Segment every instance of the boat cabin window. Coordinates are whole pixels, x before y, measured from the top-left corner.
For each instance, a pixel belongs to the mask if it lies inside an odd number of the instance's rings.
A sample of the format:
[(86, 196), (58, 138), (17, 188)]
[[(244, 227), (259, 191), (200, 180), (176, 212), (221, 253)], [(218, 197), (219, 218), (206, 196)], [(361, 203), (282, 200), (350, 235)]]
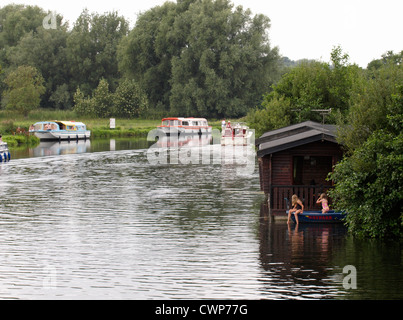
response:
[(179, 124), (179, 120), (164, 120), (162, 123), (163, 126), (178, 126)]
[(45, 123), (41, 124), (38, 124), (34, 126), (35, 130), (57, 130), (58, 128), (57, 124), (53, 123)]

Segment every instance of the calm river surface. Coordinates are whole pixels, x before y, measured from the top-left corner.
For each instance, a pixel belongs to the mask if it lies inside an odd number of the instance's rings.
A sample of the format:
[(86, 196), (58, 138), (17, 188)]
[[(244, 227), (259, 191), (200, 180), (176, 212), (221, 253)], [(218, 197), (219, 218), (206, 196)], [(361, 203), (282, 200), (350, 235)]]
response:
[[(11, 162), (0, 165), (0, 299), (202, 299), (399, 299), (403, 298), (403, 267), (402, 244), (398, 242), (370, 241), (359, 241), (348, 236), (344, 227), (339, 225), (308, 225), (297, 228), (282, 221), (270, 222), (264, 218), (265, 212), (264, 198), (260, 192), (258, 170), (239, 175), (242, 165), (229, 163), (151, 164), (147, 157), (147, 148), (151, 145), (147, 141), (106, 140), (69, 145), (42, 145), (34, 150), (14, 151)], [(357, 289), (343, 288), (343, 279), (353, 273), (343, 273), (343, 268), (350, 264), (356, 268)], [(207, 147), (203, 152), (220, 152), (220, 145)]]

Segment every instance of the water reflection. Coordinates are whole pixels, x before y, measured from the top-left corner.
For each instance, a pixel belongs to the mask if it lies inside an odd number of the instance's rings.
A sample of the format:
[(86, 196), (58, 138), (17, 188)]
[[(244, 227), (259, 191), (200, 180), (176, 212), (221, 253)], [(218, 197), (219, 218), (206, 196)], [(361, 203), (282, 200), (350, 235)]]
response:
[[(0, 298), (65, 298), (181, 299), (213, 298), (218, 299), (299, 299), (402, 298), (403, 269), (402, 246), (400, 242), (359, 241), (348, 236), (343, 225), (287, 225), (285, 221), (270, 222), (266, 219), (267, 211), (259, 186), (259, 170), (243, 175), (236, 174), (241, 165), (224, 162), (205, 164), (199, 161), (192, 164), (150, 164), (147, 160), (147, 141), (117, 140), (92, 140), (85, 153), (71, 154), (61, 148), (53, 155), (14, 160), (0, 166)], [(342, 270), (345, 265), (355, 265), (358, 275), (358, 289), (350, 292), (342, 288)], [(121, 148), (132, 148), (137, 150), (117, 150)], [(212, 148), (214, 152), (218, 151), (219, 145)]]
[(41, 141), (39, 145), (33, 148), (19, 148), (10, 150), (12, 160), (26, 158), (50, 156), (87, 153), (93, 152), (116, 151), (124, 150), (143, 149), (149, 148), (152, 142), (148, 142), (146, 138), (117, 138), (115, 139), (96, 139), (88, 140), (70, 141), (72, 142), (64, 141), (59, 142), (57, 141)]
[[(297, 299), (326, 298), (334, 298), (341, 295), (340, 285), (329, 277), (333, 274), (332, 258), (334, 253), (342, 249), (347, 230), (343, 225), (335, 224), (302, 224), (298, 226), (294, 224), (288, 224), (284, 221), (269, 222), (263, 218), (260, 227), (260, 259), (263, 270), (262, 287), (269, 297), (276, 298), (293, 298)], [(264, 202), (261, 207), (261, 217), (266, 217), (268, 208)]]
[[(265, 297), (276, 299), (280, 298), (293, 299), (403, 299), (403, 241), (397, 241), (357, 239), (347, 233), (347, 228), (340, 224), (311, 224), (289, 225), (284, 221), (268, 221), (267, 216), (267, 204), (262, 202), (260, 213), (261, 217), (259, 227), (259, 253), (260, 263), (263, 270), (260, 280), (262, 284), (262, 291)], [(357, 289), (344, 289), (343, 284), (344, 275), (343, 268), (348, 265), (355, 266), (357, 273)]]
[[(256, 274), (259, 268), (256, 258), (257, 240), (254, 235), (254, 222), (259, 210), (254, 204), (262, 198), (258, 191), (258, 171), (246, 176), (236, 175), (237, 165), (206, 164), (149, 165), (145, 149), (121, 151), (58, 155), (15, 160), (1, 167), (0, 191), (2, 195), (0, 229), (0, 276), (0, 298), (127, 298), (132, 299), (163, 298), (258, 298)], [(54, 288), (48, 289), (49, 278), (55, 275)]]
[(160, 137), (156, 143), (157, 148), (169, 148), (192, 147), (197, 147), (209, 145), (213, 140), (212, 134), (204, 134), (202, 135), (180, 135), (179, 137), (175, 135), (171, 136), (164, 136)]
[(46, 141), (41, 142), (38, 146), (30, 150), (30, 157), (35, 157), (50, 156), (72, 154), (77, 154), (82, 153), (89, 152), (91, 145), (91, 140), (79, 140), (78, 142), (74, 142), (62, 141), (61, 142), (55, 141)]

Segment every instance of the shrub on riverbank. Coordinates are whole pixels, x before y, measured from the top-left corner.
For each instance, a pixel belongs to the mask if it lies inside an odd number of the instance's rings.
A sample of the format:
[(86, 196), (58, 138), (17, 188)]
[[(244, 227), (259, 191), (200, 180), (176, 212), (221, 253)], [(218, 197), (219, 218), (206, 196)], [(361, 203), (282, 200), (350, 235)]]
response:
[(34, 147), (40, 143), (40, 139), (35, 136), (31, 135), (7, 135), (2, 137), (2, 141), (7, 142), (9, 148), (16, 148), (21, 146)]
[(402, 184), (403, 178), (403, 86), (399, 86), (399, 93), (392, 95), (390, 104), (385, 107), (384, 119), (386, 123), (381, 129), (374, 131), (366, 141), (335, 167), (331, 177), (335, 182), (335, 189), (329, 192), (336, 206), (347, 211), (347, 224), (352, 234), (369, 237), (403, 237), (403, 188)]

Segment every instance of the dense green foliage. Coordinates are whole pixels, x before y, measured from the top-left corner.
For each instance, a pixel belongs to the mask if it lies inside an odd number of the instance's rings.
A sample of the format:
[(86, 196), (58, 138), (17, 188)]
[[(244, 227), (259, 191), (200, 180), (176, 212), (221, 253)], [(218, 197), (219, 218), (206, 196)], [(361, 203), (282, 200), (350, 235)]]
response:
[(40, 102), (40, 96), (45, 90), (42, 77), (34, 67), (26, 66), (19, 66), (16, 70), (10, 73), (4, 81), (7, 84), (8, 88), (5, 92), (3, 102), (6, 108), (19, 111), (22, 114), (26, 116), (30, 111), (38, 107)]
[[(55, 28), (43, 26), (43, 20), (49, 13), (36, 6), (8, 5), (0, 8), (0, 64), (4, 72), (0, 77), (0, 91), (3, 97), (8, 88), (3, 79), (20, 66), (25, 65), (36, 68), (43, 78), (45, 90), (41, 97), (41, 107), (55, 109), (73, 109), (100, 117), (117, 116), (143, 116), (147, 114), (169, 114), (214, 117), (235, 117), (245, 115), (249, 109), (259, 104), (262, 96), (279, 76), (279, 58), (277, 49), (271, 49), (268, 38), (269, 18), (262, 15), (252, 16), (251, 12), (240, 7), (234, 8), (229, 0), (178, 0), (155, 7), (139, 15), (133, 29), (129, 30), (128, 20), (114, 12), (100, 15), (84, 10), (71, 29), (61, 15), (57, 15)], [(109, 101), (105, 95), (100, 103), (84, 110), (85, 98), (91, 96), (95, 101), (104, 90), (117, 97)], [(128, 100), (134, 95), (136, 102), (129, 104)], [(82, 101), (81, 105), (75, 106), (75, 101)], [(113, 106), (105, 106), (113, 100)], [(142, 98), (144, 92), (147, 99)]]
[(128, 76), (133, 77), (141, 83), (153, 105), (158, 105), (173, 113), (187, 116), (224, 117), (237, 117), (245, 115), (250, 108), (260, 103), (261, 97), (278, 76), (279, 59), (277, 50), (270, 47), (267, 31), (270, 26), (268, 18), (262, 15), (251, 16), (251, 12), (240, 7), (233, 9), (233, 5), (227, 0), (205, 0), (201, 1), (178, 1), (177, 4), (167, 2), (163, 6), (153, 8), (139, 17), (136, 26), (122, 43), (119, 51), (121, 70)]
[(40, 104), (41, 108), (60, 109), (72, 109), (74, 94), (78, 88), (86, 95), (91, 95), (102, 79), (106, 79), (112, 91), (116, 89), (121, 78), (118, 68), (117, 53), (117, 47), (122, 38), (127, 36), (129, 30), (127, 21), (115, 12), (103, 14), (90, 14), (85, 9), (70, 30), (67, 23), (62, 24), (62, 16), (56, 15), (57, 24), (55, 29), (43, 27), (43, 20), (49, 13), (36, 6), (10, 5), (0, 8), (0, 64), (4, 72), (0, 76), (0, 91), (4, 101), (4, 94), (8, 88), (4, 81), (8, 75), (22, 65), (34, 67), (43, 78), (45, 90), (41, 97)]
[(403, 86), (403, 77), (402, 52), (395, 54), (389, 52), (380, 59), (372, 61), (359, 79), (353, 83), (349, 110), (345, 117), (339, 120), (340, 129), (338, 133), (338, 139), (344, 146), (346, 150), (346, 156), (343, 161), (336, 166), (331, 177), (335, 182), (335, 188), (331, 193), (337, 207), (348, 211), (347, 225), (350, 231), (357, 235), (372, 237), (403, 237), (403, 231)]
[(113, 116), (125, 118), (135, 118), (140, 116), (148, 107), (148, 101), (146, 95), (135, 81), (126, 79), (121, 82), (114, 93), (110, 92), (108, 82), (102, 78), (98, 86), (94, 91), (91, 98), (85, 96), (83, 92), (78, 88), (73, 98), (75, 103), (74, 110), (79, 116), (92, 116), (98, 118)]
[(368, 69), (361, 73), (352, 86), (348, 112), (345, 117), (337, 121), (341, 128), (338, 134), (340, 143), (346, 146), (347, 152), (351, 152), (361, 146), (374, 131), (383, 129), (388, 126), (388, 120), (387, 115), (391, 113), (399, 113), (399, 109), (390, 110), (394, 98), (399, 92), (399, 85), (403, 84), (403, 65), (398, 57), (403, 57), (403, 51), (398, 54), (389, 53), (383, 56), (383, 60), (374, 60), (375, 62), (382, 61), (381, 64), (371, 62), (368, 66)]
[(326, 119), (327, 123), (335, 123), (336, 119), (348, 112), (351, 94), (353, 85), (359, 78), (362, 72), (358, 66), (349, 64), (348, 55), (342, 52), (341, 47), (337, 47), (332, 50), (330, 63), (315, 61), (302, 61), (296, 66), (291, 68), (273, 87), (273, 91), (264, 96), (261, 106), (249, 112), (248, 117), (248, 121), (251, 126), (255, 128), (257, 134), (261, 134), (266, 131), (276, 129), (288, 125), (308, 120), (322, 122), (322, 116), (317, 112), (311, 110), (332, 109), (332, 113)]
[(9, 148), (14, 150), (19, 147), (22, 148), (30, 147), (34, 147), (36, 146), (40, 143), (40, 139), (33, 135), (6, 135), (2, 137), (3, 141), (7, 142)]
[(336, 188), (330, 192), (335, 201), (338, 208), (342, 208), (348, 212), (347, 223), (351, 232), (359, 235), (372, 237), (403, 236), (403, 104), (403, 86), (399, 86), (400, 93), (391, 96), (391, 103), (386, 106), (384, 118), (386, 125), (381, 129), (375, 130), (363, 144), (336, 166), (331, 178), (336, 182)]
[(403, 52), (396, 54), (389, 52), (380, 59), (372, 61), (365, 70), (349, 64), (347, 55), (338, 46), (331, 54), (331, 62), (303, 61), (285, 73), (281, 80), (273, 86), (273, 91), (265, 96), (261, 107), (248, 113), (249, 124), (259, 133), (307, 120), (322, 122), (321, 115), (312, 110), (332, 108), (332, 112), (326, 116), (326, 123), (339, 124), (338, 141), (345, 149), (345, 157), (335, 168), (330, 177), (335, 183), (335, 188), (330, 192), (335, 208), (348, 211), (346, 223), (353, 234), (371, 237), (403, 237), (403, 231), (403, 93)]

